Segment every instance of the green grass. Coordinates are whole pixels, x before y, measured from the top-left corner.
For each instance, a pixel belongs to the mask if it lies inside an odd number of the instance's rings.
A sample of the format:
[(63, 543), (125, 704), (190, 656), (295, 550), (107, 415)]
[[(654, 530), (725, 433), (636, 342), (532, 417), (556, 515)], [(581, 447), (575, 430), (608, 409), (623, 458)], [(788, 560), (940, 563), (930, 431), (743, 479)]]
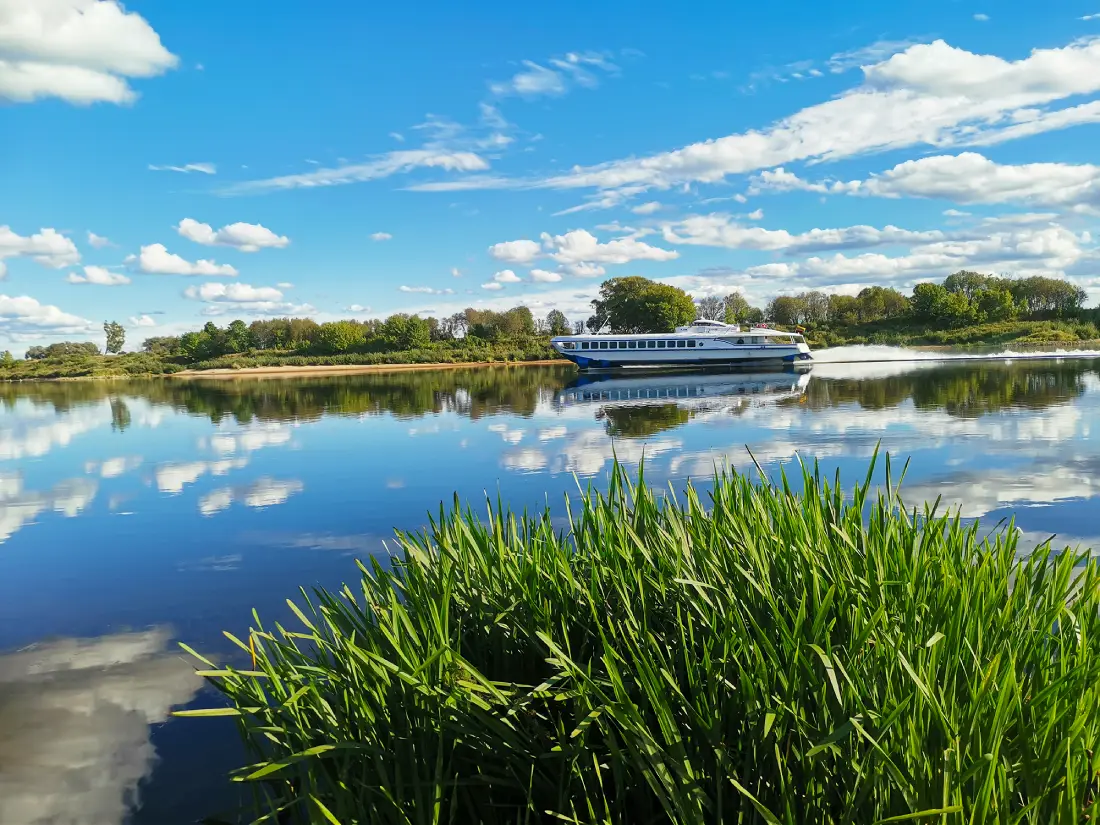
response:
[(808, 330), (807, 337), (811, 345), (819, 347), (864, 344), (903, 346), (925, 345), (958, 346), (1022, 344), (1039, 345), (1092, 341), (1100, 337), (1096, 324), (1089, 320), (1069, 321), (1005, 321), (955, 328), (932, 328), (904, 319), (892, 319), (844, 327), (822, 327)]
[(547, 514), (443, 508), (424, 534), (400, 534), (392, 567), (372, 561), (355, 587), (301, 596), (296, 629), (256, 625), (238, 645), (256, 653), (253, 669), (202, 671), (230, 700), (217, 715), (235, 715), (256, 761), (236, 776), (255, 791), (255, 815), (281, 810), (284, 822), (447, 823), (1067, 823), (1091, 820), (1100, 764), (1100, 569), (1086, 555), (1044, 547), (1020, 561), (1012, 526), (991, 535), (927, 508), (904, 510), (887, 463), (886, 489), (872, 487), (871, 474), (851, 491), (807, 468), (795, 484), (762, 485), (741, 474), (720, 474), (707, 501), (690, 487), (679, 502), (614, 469), (607, 494), (586, 493), (559, 532)]

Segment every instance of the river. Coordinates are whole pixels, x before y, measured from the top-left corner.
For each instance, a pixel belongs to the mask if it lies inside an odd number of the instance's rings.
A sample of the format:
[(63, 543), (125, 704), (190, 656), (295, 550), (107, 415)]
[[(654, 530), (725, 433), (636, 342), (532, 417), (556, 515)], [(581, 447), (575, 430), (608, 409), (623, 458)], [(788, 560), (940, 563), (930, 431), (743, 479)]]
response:
[(232, 724), (219, 720), (167, 720), (170, 707), (212, 704), (175, 644), (180, 639), (218, 659), (237, 655), (220, 631), (247, 632), (252, 607), (266, 619), (282, 619), (299, 586), (335, 586), (355, 576), (354, 559), (382, 553), (395, 528), (415, 529), (454, 495), (480, 506), (487, 494), (521, 508), (555, 507), (580, 484), (601, 485), (614, 457), (633, 466), (644, 458), (648, 483), (681, 489), (689, 477), (704, 487), (716, 464), (752, 470), (754, 460), (770, 475), (801, 457), (856, 482), (877, 446), (910, 464), (903, 489), (912, 504), (939, 497), (990, 526), (1014, 514), (1025, 549), (1057, 533), (1060, 542), (1100, 547), (1100, 356), (1033, 360), (897, 361), (898, 351), (850, 349), (826, 355), (809, 373), (657, 376), (580, 382), (570, 367), (523, 367), (298, 379), (0, 384), (0, 823), (181, 823), (230, 810), (236, 800), (223, 778), (243, 757)]

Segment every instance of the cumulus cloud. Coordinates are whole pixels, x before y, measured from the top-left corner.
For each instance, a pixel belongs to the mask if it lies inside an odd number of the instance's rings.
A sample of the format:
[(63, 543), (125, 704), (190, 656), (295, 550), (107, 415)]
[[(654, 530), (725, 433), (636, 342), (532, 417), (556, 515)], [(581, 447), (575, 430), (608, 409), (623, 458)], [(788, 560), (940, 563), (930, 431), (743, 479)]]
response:
[(370, 307), (358, 304), (352, 304), (346, 307), (346, 311), (356, 313), (365, 313), (370, 311)]
[(315, 315), (316, 309), (308, 304), (296, 304), (284, 301), (282, 291), (273, 287), (259, 287), (241, 283), (223, 283), (212, 282), (189, 287), (184, 292), (184, 296), (207, 304), (203, 311), (203, 315), (221, 315), (233, 312), (254, 315)]
[[(936, 146), (989, 144), (1082, 123), (1100, 121), (1100, 100), (1059, 109), (1059, 101), (1100, 91), (1100, 40), (1077, 40), (1063, 47), (1037, 50), (1021, 60), (1009, 61), (995, 55), (970, 53), (939, 40), (925, 44), (909, 45), (884, 59), (891, 49), (880, 48), (878, 54), (839, 59), (833, 70), (842, 72), (856, 61), (864, 74), (862, 84), (828, 101), (807, 107), (764, 128), (698, 142), (673, 151), (576, 168), (560, 176), (518, 183), (527, 187), (563, 189), (590, 188), (620, 195), (697, 183), (716, 183), (731, 175), (748, 173), (797, 161), (825, 161), (919, 145)], [(500, 189), (500, 181), (489, 182)]]
[(0, 99), (23, 103), (54, 96), (80, 106), (100, 102), (123, 104), (133, 102), (137, 96), (127, 79), (153, 77), (177, 66), (179, 60), (163, 46), (157, 32), (137, 12), (127, 12), (118, 0), (4, 0), (0, 5)]
[(107, 286), (125, 285), (131, 283), (131, 279), (120, 273), (113, 272), (104, 267), (96, 266), (83, 266), (83, 274), (71, 273), (67, 276), (67, 282), (75, 284), (89, 284)]
[(199, 503), (200, 514), (210, 516), (227, 509), (235, 500), (250, 508), (264, 508), (283, 504), (293, 495), (304, 490), (304, 485), (299, 479), (279, 480), (268, 478), (260, 478), (248, 486), (234, 488), (228, 487), (217, 489), (202, 498)]
[(244, 182), (228, 188), (226, 194), (260, 193), (301, 188), (310, 188), (339, 185), (369, 181), (411, 171), (420, 168), (442, 169), (447, 171), (474, 172), (487, 170), (490, 164), (473, 152), (443, 150), (427, 148), (423, 149), (395, 151), (378, 156), (362, 163), (341, 165), (336, 167), (318, 169), (305, 173)]
[(495, 282), (489, 282), (481, 284), (481, 288), (485, 290), (494, 291), (500, 290), (504, 287), (501, 283), (493, 281)]
[(11, 296), (0, 294), (0, 332), (10, 336), (34, 334), (82, 334), (94, 331), (95, 326), (91, 321), (63, 311), (53, 305), (42, 304), (35, 298), (28, 296)]
[(59, 268), (79, 263), (81, 256), (74, 242), (53, 228), (41, 228), (39, 232), (29, 236), (20, 236), (7, 225), (0, 225), (0, 278), (6, 273), (4, 260), (19, 257), (28, 257), (45, 266)]
[(393, 237), (393, 235), (387, 232), (380, 232), (382, 231), (373, 233), (369, 236), (372, 241), (379, 242), (391, 240)]
[(538, 242), (526, 239), (498, 243), (489, 247), (489, 253), (494, 259), (516, 264), (528, 264), (534, 261), (542, 252), (542, 248)]
[(438, 289), (426, 286), (412, 286), (402, 285), (398, 287), (399, 292), (437, 295), (449, 295), (454, 294), (454, 290), (448, 288), (442, 289)]
[(945, 239), (942, 231), (911, 231), (888, 225), (881, 229), (869, 226), (856, 226), (833, 229), (813, 229), (803, 233), (793, 234), (783, 229), (774, 230), (756, 226), (743, 226), (728, 214), (714, 213), (707, 215), (692, 215), (680, 221), (665, 224), (662, 229), (665, 240), (672, 243), (724, 247), (728, 248), (794, 252), (838, 248), (863, 248), (879, 246), (936, 242)]
[(215, 164), (204, 162), (198, 163), (189, 163), (182, 165), (156, 165), (150, 164), (147, 168), (151, 171), (169, 171), (187, 174), (193, 173), (198, 173), (210, 175), (215, 175), (217, 170)]
[(632, 208), (632, 213), (640, 215), (650, 215), (660, 210), (662, 205), (656, 201), (649, 201), (651, 202), (644, 203)]
[(263, 248), (285, 248), (290, 242), (288, 237), (278, 235), (262, 225), (237, 222), (223, 227), (215, 231), (210, 225), (186, 217), (177, 225), (177, 231), (182, 237), (200, 244), (210, 246), (224, 246), (233, 247), (243, 252), (256, 252)]
[(632, 237), (614, 239), (605, 243), (600, 243), (596, 237), (586, 230), (573, 230), (561, 235), (552, 236), (546, 233), (541, 236), (549, 257), (563, 264), (597, 263), (614, 264), (624, 264), (639, 260), (660, 261), (674, 260), (679, 257), (679, 253), (673, 250), (667, 250), (652, 246)]
[(517, 283), (521, 282), (521, 278), (516, 275), (515, 272), (509, 269), (505, 269), (495, 273), (493, 277), (494, 281), (502, 284), (509, 283)]
[(247, 458), (237, 458), (214, 461), (172, 462), (159, 465), (154, 472), (155, 483), (159, 491), (170, 494), (179, 494), (187, 484), (193, 483), (208, 473), (214, 476), (222, 476), (235, 469), (247, 467)]
[(116, 634), (87, 639), (66, 638), (38, 644), (0, 657), (0, 746), (0, 821), (14, 823), (66, 822), (72, 825), (106, 825), (126, 821), (140, 784), (153, 768), (157, 757), (150, 736), (150, 725), (167, 722), (170, 710), (191, 701), (203, 684), (191, 664), (169, 648), (171, 637), (166, 629), (156, 628), (144, 632)]
[[(63, 480), (46, 492), (24, 490), (22, 476), (18, 473), (0, 473), (0, 543), (4, 542), (25, 525), (33, 523), (42, 512), (54, 511), (70, 518), (76, 517), (94, 500), (98, 487), (96, 481), (80, 478)], [(27, 455), (36, 452), (33, 444), (42, 442), (27, 442), (23, 448), (11, 449), (12, 444), (4, 444), (3, 452)], [(0, 740), (0, 756), (4, 748)], [(3, 680), (0, 672), (0, 689)], [(41, 437), (44, 433), (38, 433), (35, 437)], [(4, 773), (0, 767), (0, 776)]]
[(136, 316), (131, 316), (129, 319), (131, 325), (137, 327), (142, 327), (147, 328), (156, 326), (156, 322), (152, 317), (147, 314)]
[(561, 273), (535, 268), (530, 271), (531, 278), (534, 282), (549, 283), (561, 282), (562, 278)]
[(993, 203), (1012, 203), (1061, 208), (1100, 207), (1100, 166), (1089, 164), (1074, 164), (1047, 162), (1013, 165), (999, 164), (978, 153), (967, 152), (956, 155), (937, 155), (904, 162), (864, 180), (842, 181), (806, 181), (783, 169), (771, 170), (754, 177), (754, 186), (759, 190), (788, 191), (794, 189), (827, 193), (887, 197), (916, 197), (942, 199), (962, 204)]
[[(150, 274), (166, 274), (190, 276), (219, 276), (234, 277), (238, 275), (238, 270), (229, 264), (218, 264), (214, 261), (202, 259), (192, 263), (177, 255), (168, 252), (163, 244), (156, 243), (141, 247), (140, 253), (136, 260), (141, 271)], [(126, 261), (133, 262), (135, 256), (131, 256)]]
[(529, 60), (522, 61), (523, 68), (507, 80), (490, 83), (490, 89), (495, 95), (502, 96), (514, 95), (530, 98), (541, 96), (561, 96), (574, 86), (592, 88), (598, 85), (598, 73), (615, 73), (619, 69), (603, 55), (598, 53), (577, 53), (571, 52), (561, 57), (551, 58), (546, 66)]
[(107, 237), (97, 235), (97, 234), (91, 231), (87, 231), (87, 240), (90, 246), (98, 249), (112, 245)]

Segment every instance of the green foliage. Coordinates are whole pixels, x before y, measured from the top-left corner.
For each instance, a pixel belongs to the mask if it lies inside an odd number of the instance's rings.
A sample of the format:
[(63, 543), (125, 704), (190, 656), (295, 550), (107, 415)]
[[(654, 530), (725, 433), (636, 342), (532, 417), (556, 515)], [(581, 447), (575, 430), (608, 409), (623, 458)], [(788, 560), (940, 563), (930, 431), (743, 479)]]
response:
[(607, 279), (601, 286), (600, 297), (592, 302), (595, 312), (588, 322), (589, 329), (600, 329), (608, 324), (612, 333), (619, 334), (665, 332), (674, 331), (677, 326), (691, 323), (696, 317), (696, 307), (690, 295), (678, 288), (635, 276)]
[(9, 367), (13, 365), (16, 360), (10, 351), (4, 350), (0, 355), (0, 367)]
[(103, 326), (106, 340), (105, 347), (106, 352), (110, 354), (117, 354), (121, 352), (125, 342), (125, 330), (123, 326), (117, 322), (105, 322)]
[(571, 334), (571, 326), (566, 316), (560, 311), (555, 309), (550, 311), (545, 320), (545, 325), (548, 332), (551, 336), (563, 336)]
[(320, 326), (318, 341), (319, 346), (327, 352), (333, 354), (344, 353), (362, 345), (365, 339), (363, 326), (353, 321), (338, 321), (325, 323)]
[(296, 821), (390, 822), (870, 823), (888, 821), (1041, 824), (1090, 820), (1100, 765), (1100, 564), (1087, 554), (1042, 547), (1021, 561), (1014, 526), (992, 533), (924, 508), (906, 511), (887, 466), (885, 487), (872, 494), (871, 474), (851, 492), (811, 470), (773, 486), (725, 472), (715, 479), (708, 506), (692, 488), (678, 504), (613, 469), (608, 494), (586, 493), (560, 533), (550, 512), (519, 516), (490, 505), (488, 513), (443, 508), (424, 534), (400, 534), (393, 563), (371, 562), (358, 585), (291, 604), (301, 626), (265, 628), (258, 618), (240, 648), (255, 661), (246, 671), (204, 662), (203, 674), (229, 697), (229, 708), (177, 714), (235, 717), (256, 761), (237, 775), (255, 790), (257, 812)]
[(146, 339), (142, 345), (142, 351), (149, 354), (157, 356), (168, 357), (174, 356), (180, 353), (180, 336), (159, 336)]
[(430, 328), (426, 320), (416, 315), (396, 314), (387, 318), (380, 327), (380, 335), (390, 349), (397, 350), (413, 350), (428, 345), (431, 339)]

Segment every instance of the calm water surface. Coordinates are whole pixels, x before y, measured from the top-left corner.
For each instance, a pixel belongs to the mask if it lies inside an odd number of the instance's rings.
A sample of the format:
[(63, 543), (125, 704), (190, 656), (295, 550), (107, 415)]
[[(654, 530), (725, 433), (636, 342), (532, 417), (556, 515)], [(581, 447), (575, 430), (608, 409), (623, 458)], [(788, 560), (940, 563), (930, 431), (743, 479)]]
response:
[(1067, 543), (1100, 547), (1100, 439), (1100, 359), (1030, 362), (825, 364), (806, 374), (699, 375), (577, 383), (570, 368), (527, 368), (413, 373), (298, 380), (0, 385), (0, 823), (183, 823), (231, 808), (236, 801), (221, 777), (243, 757), (226, 720), (166, 720), (170, 706), (212, 704), (174, 644), (180, 639), (218, 658), (236, 655), (220, 631), (247, 632), (251, 608), (279, 620), (299, 585), (336, 585), (355, 576), (354, 558), (380, 553), (395, 528), (417, 528), (440, 502), (500, 495), (515, 507), (557, 506), (582, 480), (602, 484), (613, 457), (634, 465), (644, 456), (650, 482), (681, 487), (689, 477), (705, 484), (717, 461), (750, 469), (749, 451), (769, 474), (799, 455), (860, 479), (876, 446), (912, 461), (906, 484), (910, 501), (942, 497), (991, 524), (1014, 513), (1027, 544), (1058, 534)]

